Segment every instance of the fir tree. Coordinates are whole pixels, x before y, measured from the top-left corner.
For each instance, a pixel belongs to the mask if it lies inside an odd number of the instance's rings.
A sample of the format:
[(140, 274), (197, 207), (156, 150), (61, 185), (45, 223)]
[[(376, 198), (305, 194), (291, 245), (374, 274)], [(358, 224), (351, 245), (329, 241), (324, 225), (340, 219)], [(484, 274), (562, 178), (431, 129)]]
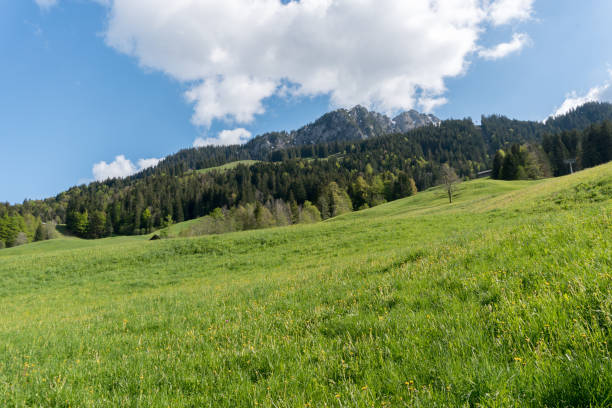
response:
[(47, 239), (45, 229), (42, 223), (40, 223), (37, 228), (35, 233), (34, 240), (35, 241), (42, 241)]

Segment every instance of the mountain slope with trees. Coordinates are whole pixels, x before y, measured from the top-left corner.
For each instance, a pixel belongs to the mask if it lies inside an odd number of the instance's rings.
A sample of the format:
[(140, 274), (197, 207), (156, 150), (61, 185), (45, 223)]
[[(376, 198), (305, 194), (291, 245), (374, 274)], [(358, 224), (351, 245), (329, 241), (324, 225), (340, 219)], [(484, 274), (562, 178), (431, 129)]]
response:
[[(594, 123), (590, 120), (612, 119), (612, 105), (592, 103), (544, 123), (511, 120), (500, 116), (483, 117), (479, 127), (469, 119), (437, 122), (420, 114), (417, 118), (433, 123), (406, 132), (377, 136), (387, 126), (400, 126), (401, 119), (392, 120), (359, 107), (349, 111), (336, 111), (291, 134), (296, 135), (308, 134), (331, 140), (324, 143), (312, 144), (302, 137), (293, 136), (291, 147), (262, 149), (259, 141), (241, 146), (207, 147), (184, 150), (165, 159), (156, 167), (124, 179), (115, 179), (74, 187), (50, 199), (25, 202), (19, 205), (0, 205), (0, 245), (11, 246), (46, 236), (36, 233), (39, 225), (50, 223), (67, 224), (68, 230), (79, 237), (98, 238), (114, 235), (142, 234), (176, 223), (212, 214), (217, 208), (224, 214), (243, 214), (238, 229), (248, 229), (271, 225), (285, 225), (307, 219), (325, 219), (346, 211), (358, 210), (410, 195), (443, 182), (441, 166), (446, 163), (463, 179), (475, 178), (482, 171), (493, 167), (493, 177), (507, 179), (534, 178), (562, 175), (570, 170), (564, 160), (577, 157), (576, 170), (610, 161), (611, 126), (608, 122)], [(335, 120), (346, 123), (360, 123), (345, 133), (320, 130), (331, 129)], [(224, 166), (216, 170), (212, 168), (241, 160), (259, 160), (255, 165)], [(418, 122), (403, 114), (403, 125)], [(309, 215), (305, 218), (300, 215), (306, 209)], [(351, 117), (353, 122), (336, 118)], [(319, 216), (313, 214), (312, 207), (317, 209)], [(192, 170), (211, 169), (205, 173)]]

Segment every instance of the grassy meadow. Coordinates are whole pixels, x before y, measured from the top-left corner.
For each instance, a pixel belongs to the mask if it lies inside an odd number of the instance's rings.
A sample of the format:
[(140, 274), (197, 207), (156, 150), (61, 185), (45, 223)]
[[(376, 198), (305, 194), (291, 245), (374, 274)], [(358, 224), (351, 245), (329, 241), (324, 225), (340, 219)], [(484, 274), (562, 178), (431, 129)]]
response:
[(225, 164), (220, 166), (207, 168), (193, 171), (195, 173), (204, 174), (209, 173), (214, 171), (218, 171), (222, 172), (236, 168), (240, 165), (249, 166), (259, 163), (259, 161), (255, 160), (240, 160)]
[(535, 182), (471, 181), (459, 185), (455, 203), (448, 204), (444, 191), (437, 187), (409, 198), (315, 224), (194, 238), (148, 241), (146, 237), (127, 237), (90, 241), (66, 238), (0, 251), (0, 407), (380, 407), (612, 407), (612, 163), (566, 177)]

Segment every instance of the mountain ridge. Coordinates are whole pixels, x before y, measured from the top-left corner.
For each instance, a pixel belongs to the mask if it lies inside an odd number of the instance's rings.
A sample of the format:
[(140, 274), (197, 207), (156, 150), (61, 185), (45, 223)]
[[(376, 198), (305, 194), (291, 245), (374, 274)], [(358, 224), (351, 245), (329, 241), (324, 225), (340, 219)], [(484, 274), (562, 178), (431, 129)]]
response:
[[(242, 229), (268, 225), (271, 219), (284, 224), (302, 220), (305, 211), (308, 219), (331, 218), (341, 213), (374, 206), (413, 194), (443, 182), (441, 170), (443, 164), (452, 167), (458, 176), (465, 179), (475, 178), (501, 157), (503, 166), (509, 165), (507, 174), (522, 178), (561, 176), (570, 172), (564, 160), (574, 158), (579, 159), (574, 169), (578, 170), (612, 160), (612, 122), (592, 123), (593, 120), (612, 119), (612, 104), (593, 104), (582, 107), (559, 119), (546, 123), (513, 120), (500, 116), (483, 117), (480, 127), (470, 119), (442, 121), (438, 126), (422, 126), (405, 133), (395, 133), (374, 137), (367, 135), (389, 131), (392, 119), (360, 108), (335, 112), (310, 126), (331, 129), (336, 120), (364, 134), (365, 139), (351, 140), (352, 136), (343, 135), (347, 140), (292, 147), (256, 155), (242, 145), (214, 146), (183, 150), (166, 158), (155, 167), (123, 179), (119, 178), (73, 187), (49, 199), (25, 202), (19, 205), (0, 204), (0, 240), (8, 246), (31, 241), (39, 235), (44, 237), (44, 222), (66, 223), (68, 229), (77, 236), (97, 238), (113, 235), (131, 235), (211, 214), (218, 209), (240, 215)], [(192, 171), (225, 166), (223, 171)], [(255, 164), (227, 166), (229, 162), (250, 163)], [(306, 127), (302, 130), (313, 136), (313, 130)], [(291, 143), (297, 143), (297, 133)]]
[(345, 109), (339, 109), (326, 113), (314, 121), (296, 130), (288, 132), (269, 132), (255, 137), (245, 144), (245, 148), (257, 153), (305, 145), (354, 140), (362, 140), (394, 133), (405, 133), (416, 128), (431, 125), (439, 125), (442, 121), (434, 115), (421, 113), (415, 110), (405, 111), (392, 118), (384, 114), (369, 110), (361, 105), (357, 105), (349, 110)]

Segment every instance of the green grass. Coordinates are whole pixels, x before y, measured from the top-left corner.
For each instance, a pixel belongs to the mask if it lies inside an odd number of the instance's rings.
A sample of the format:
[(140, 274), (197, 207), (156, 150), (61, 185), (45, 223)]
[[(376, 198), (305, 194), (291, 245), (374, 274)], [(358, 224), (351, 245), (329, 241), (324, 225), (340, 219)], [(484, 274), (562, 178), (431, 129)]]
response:
[(220, 166), (203, 169), (197, 170), (193, 172), (197, 173), (204, 174), (214, 171), (219, 171), (221, 172), (236, 168), (240, 165), (251, 166), (255, 164), (259, 163), (259, 161), (253, 160), (241, 160), (239, 161), (231, 162)]
[(456, 202), (449, 206), (441, 189), (431, 189), (416, 196), (316, 224), (204, 237), (149, 242), (142, 238), (113, 238), (96, 242), (65, 239), (0, 251), (0, 406), (287, 407), (475, 406), (508, 407), (607, 407), (612, 405), (612, 364), (610, 353), (612, 322), (612, 167), (611, 163), (567, 177), (535, 182), (472, 181), (459, 186)]
[(196, 219), (174, 224), (167, 228), (166, 231), (170, 237), (178, 237), (184, 231), (188, 230), (193, 227), (201, 223), (203, 218), (196, 218)]

